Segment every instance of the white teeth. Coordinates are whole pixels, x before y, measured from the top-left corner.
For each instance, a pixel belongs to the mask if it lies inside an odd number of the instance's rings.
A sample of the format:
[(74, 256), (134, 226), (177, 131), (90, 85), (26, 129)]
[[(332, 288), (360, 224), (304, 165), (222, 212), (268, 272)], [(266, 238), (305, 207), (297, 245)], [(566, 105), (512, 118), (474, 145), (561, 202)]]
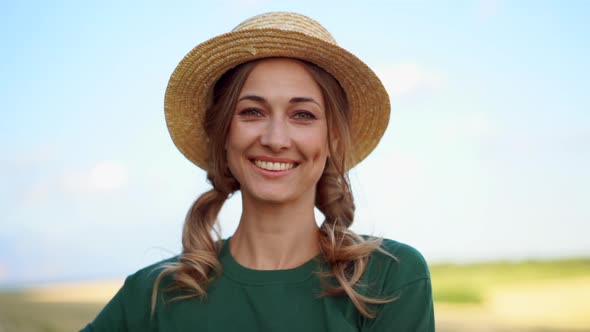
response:
[(294, 163), (288, 163), (270, 162), (258, 160), (254, 160), (255, 165), (259, 167), (267, 170), (278, 171), (282, 171), (291, 169), (294, 167)]

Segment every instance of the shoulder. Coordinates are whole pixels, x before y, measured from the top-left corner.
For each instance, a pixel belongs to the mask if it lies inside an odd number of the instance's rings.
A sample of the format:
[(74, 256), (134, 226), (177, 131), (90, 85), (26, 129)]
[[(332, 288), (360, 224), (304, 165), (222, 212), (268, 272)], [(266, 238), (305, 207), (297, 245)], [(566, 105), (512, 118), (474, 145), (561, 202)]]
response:
[(154, 288), (154, 284), (159, 274), (168, 264), (176, 262), (178, 258), (174, 257), (156, 263), (142, 269), (127, 277), (124, 284), (117, 293), (101, 311), (94, 321), (87, 326), (83, 331), (145, 331), (149, 330), (151, 306), (151, 296)]
[[(146, 316), (146, 310), (150, 308), (152, 295), (155, 285), (156, 280), (160, 274), (165, 268), (178, 261), (178, 255), (155, 263), (141, 269), (126, 278), (125, 283), (121, 290), (123, 294), (123, 303), (129, 314), (135, 313), (131, 316), (142, 317)], [(158, 294), (171, 283), (172, 279), (169, 275), (160, 281), (158, 288)], [(158, 304), (162, 298), (158, 296)]]
[(366, 283), (369, 287), (369, 294), (377, 298), (385, 298), (390, 301), (378, 306), (375, 319), (368, 319), (362, 318), (363, 324), (363, 331), (388, 331), (392, 330), (407, 331), (434, 331), (434, 315), (431, 280), (429, 270), (426, 261), (421, 253), (412, 246), (388, 239), (383, 239), (380, 247), (382, 251), (377, 250), (372, 253), (366, 271), (367, 278)]
[[(127, 277), (121, 291), (124, 295), (123, 300), (125, 304), (133, 306), (151, 302), (151, 298), (155, 283), (159, 275), (165, 268), (178, 261), (178, 255), (155, 263), (141, 269)], [(170, 278), (166, 278), (160, 282), (159, 289), (165, 288), (168, 283)]]
[(410, 245), (389, 239), (382, 239), (381, 247), (382, 251), (376, 250), (372, 253), (365, 273), (368, 282), (376, 286), (382, 292), (388, 292), (398, 290), (413, 283), (430, 279), (430, 275), (427, 263), (423, 255), (416, 249)]
[(170, 258), (159, 261), (141, 269), (134, 273), (128, 276), (125, 282), (125, 287), (133, 288), (138, 289), (147, 289), (152, 290), (154, 283), (161, 272), (166, 268), (172, 264), (177, 263), (179, 256), (175, 256)]

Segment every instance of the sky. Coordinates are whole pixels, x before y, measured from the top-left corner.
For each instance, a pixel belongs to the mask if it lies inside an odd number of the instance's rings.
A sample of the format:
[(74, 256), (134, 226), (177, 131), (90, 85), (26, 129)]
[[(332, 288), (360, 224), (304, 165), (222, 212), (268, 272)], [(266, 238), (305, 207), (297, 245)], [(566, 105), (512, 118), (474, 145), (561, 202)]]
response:
[[(590, 72), (590, 1), (304, 1), (224, 0), (220, 1), (13, 1), (0, 4), (0, 97), (2, 101), (0, 127), (0, 286), (25, 285), (55, 281), (123, 277), (142, 267), (179, 253), (181, 230), (185, 214), (198, 195), (207, 190), (206, 175), (178, 152), (167, 132), (163, 109), (164, 92), (171, 73), (185, 54), (202, 41), (228, 31), (247, 18), (267, 11), (295, 11), (314, 18), (328, 29), (340, 45), (367, 63), (379, 75), (390, 94), (392, 109), (390, 124), (377, 149), (350, 173), (357, 209), (353, 230), (361, 233), (387, 237), (415, 246), (432, 263), (590, 256), (590, 96), (588, 92)], [(240, 216), (240, 197), (236, 194), (224, 207), (219, 217), (224, 237), (231, 235)]]

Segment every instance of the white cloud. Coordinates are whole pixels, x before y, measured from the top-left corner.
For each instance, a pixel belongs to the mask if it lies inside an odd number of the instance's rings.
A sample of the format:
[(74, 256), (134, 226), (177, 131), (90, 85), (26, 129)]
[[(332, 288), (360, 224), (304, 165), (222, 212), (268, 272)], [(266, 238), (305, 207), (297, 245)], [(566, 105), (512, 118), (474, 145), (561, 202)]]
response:
[(40, 182), (33, 185), (33, 186), (25, 195), (22, 203), (26, 206), (33, 207), (41, 206), (47, 203), (51, 195), (51, 187), (49, 183), (45, 182)]
[(63, 184), (65, 189), (70, 192), (111, 192), (120, 189), (126, 185), (128, 181), (128, 170), (126, 166), (120, 162), (114, 161), (100, 161), (89, 170), (85, 172), (71, 173), (65, 176), (63, 180)]
[(403, 63), (377, 68), (376, 72), (381, 79), (385, 87), (392, 96), (397, 97), (409, 95), (413, 95), (418, 93), (431, 91), (441, 86), (442, 84), (442, 78), (437, 74), (414, 63)]
[[(12, 162), (18, 167), (25, 167), (37, 165), (43, 163), (50, 161), (56, 157), (58, 149), (55, 146), (44, 144), (33, 147), (33, 149), (22, 151), (24, 152), (15, 153), (12, 157)], [(7, 156), (2, 156), (5, 158)], [(8, 157), (10, 158), (10, 154)]]
[(454, 114), (447, 114), (447, 119), (441, 119), (439, 130), (434, 130), (432, 134), (437, 135), (437, 140), (432, 142), (438, 145), (445, 145), (453, 142), (454, 146), (458, 147), (454, 144), (461, 142), (468, 145), (478, 144), (484, 141), (489, 141), (489, 139), (495, 139), (502, 133), (502, 129), (499, 125), (494, 117), (489, 112), (473, 110), (468, 112), (458, 112)]

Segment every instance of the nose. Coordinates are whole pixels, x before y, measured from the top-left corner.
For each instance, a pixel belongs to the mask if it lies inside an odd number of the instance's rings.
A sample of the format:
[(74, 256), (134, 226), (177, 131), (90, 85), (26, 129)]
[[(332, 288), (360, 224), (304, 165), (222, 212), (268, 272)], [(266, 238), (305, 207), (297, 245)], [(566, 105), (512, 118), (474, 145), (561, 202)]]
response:
[(279, 152), (283, 150), (289, 149), (291, 146), (291, 139), (288, 132), (288, 126), (285, 120), (279, 117), (275, 117), (270, 121), (269, 121), (264, 131), (260, 137), (260, 142), (262, 146), (268, 147), (271, 151), (275, 152)]

